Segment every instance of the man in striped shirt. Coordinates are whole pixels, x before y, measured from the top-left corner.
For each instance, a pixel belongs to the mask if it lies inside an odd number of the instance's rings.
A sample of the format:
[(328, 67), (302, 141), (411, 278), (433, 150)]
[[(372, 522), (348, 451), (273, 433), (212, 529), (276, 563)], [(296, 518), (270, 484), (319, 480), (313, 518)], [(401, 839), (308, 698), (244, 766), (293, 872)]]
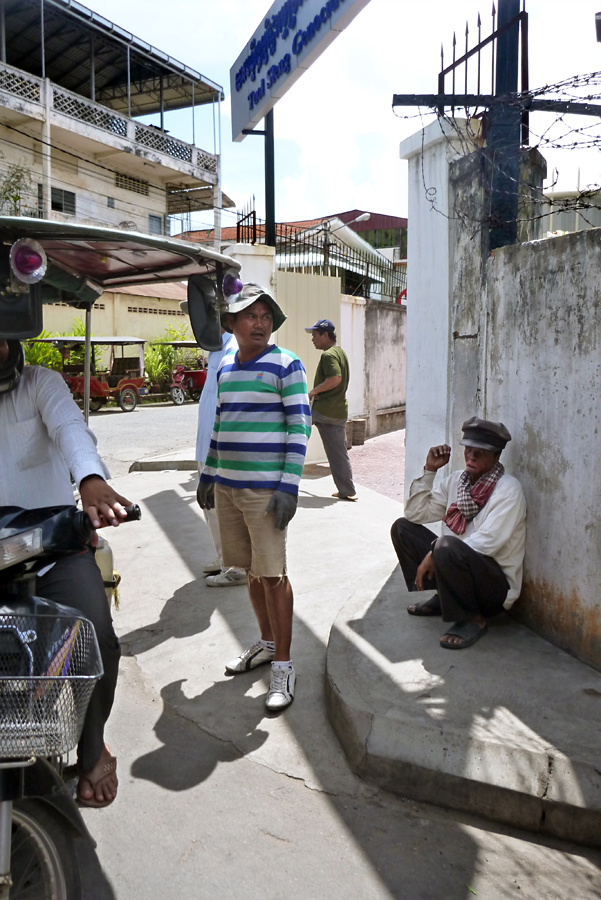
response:
[(293, 595), (286, 568), (286, 527), (296, 511), (298, 492), (310, 429), (311, 417), (304, 366), (294, 354), (270, 343), (271, 335), (287, 318), (271, 295), (256, 284), (246, 284), (230, 303), (223, 325), (236, 337), (239, 349), (235, 355), (224, 358), (218, 374), (218, 393), (215, 423), (207, 459), (201, 475), (198, 494), (201, 507), (217, 509), (224, 565), (247, 570), (249, 595), (260, 630), (260, 639), (225, 666), (230, 675), (246, 671), (271, 662), (271, 682), (265, 706), (274, 712), (286, 707), (293, 701), (296, 677), (290, 656), (293, 604)]

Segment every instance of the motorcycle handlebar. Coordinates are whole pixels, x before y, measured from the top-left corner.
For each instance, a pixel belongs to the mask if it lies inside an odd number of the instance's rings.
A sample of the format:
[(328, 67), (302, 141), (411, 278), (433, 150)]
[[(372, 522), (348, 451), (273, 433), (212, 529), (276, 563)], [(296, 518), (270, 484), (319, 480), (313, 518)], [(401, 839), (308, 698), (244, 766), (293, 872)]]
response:
[[(79, 538), (85, 543), (90, 543), (95, 530), (89, 515), (83, 511), (78, 511), (74, 517), (73, 526)], [(140, 506), (137, 503), (123, 508), (127, 514), (126, 517), (120, 520), (120, 524), (128, 522), (140, 520), (142, 515)]]
[(124, 508), (127, 514), (125, 518), (120, 521), (127, 522), (140, 520), (142, 515), (140, 506), (137, 504), (133, 504)]

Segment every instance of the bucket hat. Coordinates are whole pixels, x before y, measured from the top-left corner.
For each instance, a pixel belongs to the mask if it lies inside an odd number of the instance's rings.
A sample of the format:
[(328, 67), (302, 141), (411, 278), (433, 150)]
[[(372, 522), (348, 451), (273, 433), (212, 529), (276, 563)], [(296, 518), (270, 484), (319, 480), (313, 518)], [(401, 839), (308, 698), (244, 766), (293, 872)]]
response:
[(271, 308), (273, 315), (273, 326), (272, 333), (278, 330), (286, 320), (286, 316), (273, 297), (262, 287), (255, 283), (250, 282), (243, 285), (239, 293), (229, 296), (225, 295), (225, 307), (222, 311), (221, 317), (223, 328), (231, 333), (231, 329), (227, 323), (227, 313), (235, 314), (245, 309), (257, 301), (261, 300), (267, 303)]

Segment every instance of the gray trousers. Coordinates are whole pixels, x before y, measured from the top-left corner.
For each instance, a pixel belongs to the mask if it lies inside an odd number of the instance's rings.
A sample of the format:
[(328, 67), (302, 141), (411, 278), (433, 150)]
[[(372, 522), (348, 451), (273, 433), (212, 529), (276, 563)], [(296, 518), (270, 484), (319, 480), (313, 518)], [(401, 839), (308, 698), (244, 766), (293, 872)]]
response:
[(332, 476), (340, 496), (345, 497), (352, 496), (356, 493), (353, 481), (351, 464), (346, 446), (346, 435), (344, 425), (327, 424), (318, 422), (314, 422), (321, 438), (331, 471)]

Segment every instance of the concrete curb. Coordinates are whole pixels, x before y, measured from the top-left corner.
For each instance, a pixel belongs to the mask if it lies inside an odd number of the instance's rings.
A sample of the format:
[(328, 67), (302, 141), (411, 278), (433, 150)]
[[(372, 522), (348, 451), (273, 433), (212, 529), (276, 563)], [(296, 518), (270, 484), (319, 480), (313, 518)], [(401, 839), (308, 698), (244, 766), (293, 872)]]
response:
[(129, 473), (139, 471), (148, 471), (179, 470), (189, 470), (198, 471), (198, 464), (196, 460), (180, 459), (172, 459), (166, 458), (164, 459), (146, 459), (138, 460), (131, 464), (128, 470)]
[[(405, 596), (399, 601), (400, 584), (396, 590), (385, 589), (377, 598), (367, 594), (353, 597), (337, 616), (328, 642), (325, 686), (328, 715), (353, 770), (365, 780), (416, 801), (428, 802), (475, 814), (509, 825), (591, 846), (601, 847), (601, 764), (597, 718), (578, 736), (580, 722), (590, 718), (590, 696), (601, 696), (601, 675), (509, 619), (491, 631), (477, 648), (444, 657), (429, 643), (422, 660), (416, 641), (435, 641), (442, 632), (441, 624), (421, 619), (404, 623)], [(511, 706), (512, 684), (499, 684), (514, 662), (496, 658), (508, 650), (516, 656), (523, 652), (531, 675), (522, 691), (532, 691), (532, 701), (545, 713), (548, 704), (556, 716), (532, 715), (523, 701)], [(567, 678), (573, 687), (571, 704), (556, 694), (557, 682)], [(495, 724), (495, 714), (505, 711), (505, 728)], [(379, 653), (378, 643), (385, 648), (395, 647), (396, 652)], [(397, 642), (382, 638), (383, 634), (396, 635)]]

